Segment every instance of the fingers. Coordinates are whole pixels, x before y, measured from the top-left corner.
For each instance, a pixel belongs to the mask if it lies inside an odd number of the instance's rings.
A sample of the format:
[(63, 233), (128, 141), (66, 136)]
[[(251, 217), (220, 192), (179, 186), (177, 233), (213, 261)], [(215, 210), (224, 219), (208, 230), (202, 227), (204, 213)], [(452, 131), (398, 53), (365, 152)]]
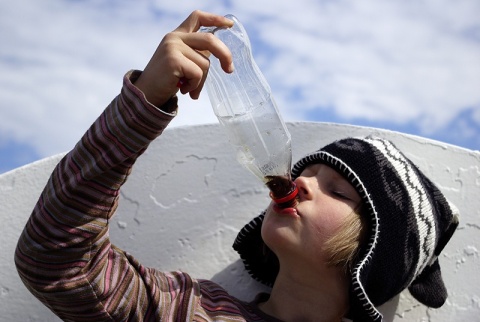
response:
[(194, 99), (198, 98), (204, 82), (206, 78), (208, 71), (210, 63), (207, 57), (206, 57), (199, 52), (190, 48), (184, 54), (183, 60), (180, 65), (182, 66), (180, 84), (179, 88), (182, 94), (190, 93), (190, 96)]
[(206, 73), (203, 73), (202, 77), (198, 85), (190, 91), (189, 92), (190, 97), (195, 100), (198, 99), (205, 83), (206, 78), (208, 74), (208, 71), (204, 72)]
[(184, 94), (189, 93), (192, 98), (197, 99), (203, 87), (210, 64), (208, 57), (210, 53), (218, 59), (223, 69), (229, 73), (233, 71), (232, 56), (228, 47), (213, 34), (197, 32), (201, 26), (231, 27), (234, 22), (224, 17), (200, 11), (195, 11), (174, 31), (165, 35), (151, 59), (135, 84), (145, 95), (149, 103), (159, 106), (179, 91)]
[(232, 56), (230, 51), (228, 47), (221, 41), (217, 37), (210, 33), (190, 33), (184, 35), (183, 39), (184, 43), (193, 49), (197, 51), (202, 53), (202, 57), (207, 57), (211, 54), (217, 58), (220, 62), (223, 70), (229, 73), (233, 72), (234, 67), (233, 66)]
[(202, 26), (208, 27), (212, 26), (221, 27), (229, 27), (233, 26), (233, 22), (225, 17), (205, 12), (199, 10), (195, 10), (197, 11), (192, 12), (189, 16), (175, 31), (188, 32), (186, 33), (196, 32)]
[(183, 66), (180, 79), (178, 86), (182, 94), (189, 93), (192, 99), (197, 99), (202, 91), (205, 80), (207, 76), (210, 63), (209, 58), (211, 54), (216, 57), (213, 59), (219, 59), (222, 68), (225, 72), (230, 73), (234, 70), (231, 52), (226, 45), (211, 33), (201, 33), (197, 32), (189, 33), (182, 32), (178, 30), (172, 33), (176, 35), (181, 39), (183, 44), (181, 52), (186, 59), (182, 65)]
[(219, 40), (213, 35), (209, 33), (196, 33), (201, 26), (210, 27), (210, 26), (223, 27), (233, 27), (233, 21), (222, 16), (216, 15), (198, 10), (191, 13), (190, 16), (174, 31), (185, 33), (184, 41), (187, 45), (199, 51), (208, 51), (220, 60), (223, 70), (230, 73), (233, 69), (231, 54), (229, 50), (224, 43)]

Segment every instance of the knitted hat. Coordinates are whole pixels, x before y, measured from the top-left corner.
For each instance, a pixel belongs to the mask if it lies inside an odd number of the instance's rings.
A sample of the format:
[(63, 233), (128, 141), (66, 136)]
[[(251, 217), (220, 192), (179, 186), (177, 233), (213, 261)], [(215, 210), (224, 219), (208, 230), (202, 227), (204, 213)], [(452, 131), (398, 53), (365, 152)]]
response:
[[(443, 305), (447, 296), (446, 288), (443, 282), (437, 257), (450, 239), (458, 225), (458, 212), (431, 181), (389, 141), (380, 138), (368, 137), (363, 139), (355, 138), (348, 138), (331, 143), (323, 148), (304, 157), (293, 166), (292, 177), (296, 179), (309, 164), (322, 163), (333, 168), (347, 179), (360, 195), (365, 206), (361, 215), (366, 216), (369, 223), (366, 242), (361, 248), (361, 252), (351, 269), (350, 310), (349, 317), (358, 320), (382, 321), (382, 316), (376, 307), (386, 302), (407, 288), (418, 301), (430, 307), (436, 308)], [(239, 233), (234, 243), (233, 247), (240, 255), (248, 272), (257, 280), (271, 287), (278, 273), (278, 258), (270, 251), (266, 251), (261, 235), (261, 227), (265, 211), (244, 227)]]

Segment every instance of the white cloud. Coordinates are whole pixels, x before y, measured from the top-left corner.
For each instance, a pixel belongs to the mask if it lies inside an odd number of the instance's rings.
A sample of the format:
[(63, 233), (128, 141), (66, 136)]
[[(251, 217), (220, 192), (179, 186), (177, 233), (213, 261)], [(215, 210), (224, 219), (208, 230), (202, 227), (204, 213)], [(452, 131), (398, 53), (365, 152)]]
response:
[(135, 5), (128, 8), (117, 7), (99, 8), (95, 3), (55, 1), (44, 3), (33, 1), (18, 1), (10, 4), (1, 14), (2, 30), (11, 30), (11, 33), (2, 33), (2, 43), (0, 68), (7, 77), (2, 77), (0, 91), (2, 99), (1, 108), (1, 121), (2, 135), (8, 135), (36, 146), (42, 155), (48, 155), (69, 149), (108, 103), (120, 91), (123, 75), (129, 68), (143, 68), (161, 37), (153, 32), (146, 35), (145, 31), (157, 29), (162, 36), (167, 30), (161, 23), (154, 23), (151, 17), (143, 11), (135, 10)]
[[(312, 109), (322, 106), (334, 106), (338, 114), (346, 118), (362, 117), (376, 121), (393, 120), (400, 123), (419, 122), (425, 133), (441, 128), (462, 110), (478, 104), (480, 100), (480, 39), (469, 37), (469, 32), (480, 31), (480, 24), (476, 18), (480, 12), (480, 6), (472, 1), (462, 1), (457, 5), (446, 1), (426, 2), (395, 1), (391, 2), (367, 2), (337, 1), (317, 10), (313, 7), (305, 10), (303, 15), (283, 15), (277, 19), (268, 19), (259, 31), (262, 40), (276, 48), (281, 55), (262, 58), (264, 69), (282, 92), (293, 87), (300, 88), (305, 99), (297, 108)], [(302, 3), (295, 3), (304, 8)]]
[[(445, 126), (463, 110), (480, 106), (480, 15), (480, 3), (475, 0), (383, 1), (363, 2), (351, 0), (326, 1), (300, 0), (293, 2), (271, 0), (241, 1), (202, 1), (184, 0), (181, 4), (159, 1), (72, 1), (52, 0), (47, 2), (20, 0), (0, 3), (0, 26), (3, 31), (0, 35), (0, 68), (3, 76), (0, 80), (0, 136), (32, 144), (45, 156), (69, 149), (101, 111), (120, 90), (123, 73), (132, 68), (141, 69), (147, 63), (163, 35), (174, 28), (195, 8), (220, 13), (235, 13), (254, 37), (256, 59), (271, 85), (286, 120), (298, 119), (313, 110), (329, 108), (345, 119), (363, 118), (379, 122), (414, 123), (422, 128), (422, 134), (428, 134)], [(205, 92), (197, 103), (181, 96), (182, 110), (173, 125), (215, 122)]]
[(474, 111), (472, 120), (479, 126), (480, 126), (480, 106), (477, 106), (476, 110)]

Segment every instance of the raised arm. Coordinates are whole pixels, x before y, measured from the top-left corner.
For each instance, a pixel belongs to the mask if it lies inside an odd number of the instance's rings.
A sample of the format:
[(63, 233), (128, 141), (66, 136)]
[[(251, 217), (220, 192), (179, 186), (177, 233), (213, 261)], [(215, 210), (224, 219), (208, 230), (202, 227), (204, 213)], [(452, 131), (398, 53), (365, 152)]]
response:
[(210, 35), (196, 32), (200, 25), (230, 26), (231, 22), (222, 17), (196, 11), (174, 31), (166, 35), (143, 72), (133, 71), (126, 74), (121, 93), (112, 102), (88, 130), (73, 150), (62, 159), (53, 172), (32, 213), (20, 238), (16, 250), (15, 261), (20, 277), (31, 292), (62, 319), (80, 321), (100, 321), (147, 320), (160, 313), (152, 311), (152, 301), (161, 301), (145, 280), (146, 274), (135, 260), (111, 244), (108, 235), (108, 223), (117, 206), (120, 188), (127, 178), (135, 161), (155, 138), (159, 136), (175, 115), (177, 107), (177, 84), (182, 80), (180, 91), (196, 99), (202, 88), (208, 66), (208, 58), (198, 51), (208, 51), (219, 58), (228, 72), (231, 61), (230, 53), (223, 44)]

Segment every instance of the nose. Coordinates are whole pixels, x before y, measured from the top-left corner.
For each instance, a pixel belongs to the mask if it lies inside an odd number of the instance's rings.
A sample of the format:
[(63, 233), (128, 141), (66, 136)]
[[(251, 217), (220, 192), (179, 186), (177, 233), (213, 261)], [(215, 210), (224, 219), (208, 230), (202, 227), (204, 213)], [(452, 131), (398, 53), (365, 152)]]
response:
[(299, 176), (299, 177), (294, 180), (296, 181), (294, 181), (297, 186), (298, 190), (298, 197), (300, 201), (304, 200), (308, 200), (312, 198), (313, 197), (312, 190), (312, 178), (303, 176)]

